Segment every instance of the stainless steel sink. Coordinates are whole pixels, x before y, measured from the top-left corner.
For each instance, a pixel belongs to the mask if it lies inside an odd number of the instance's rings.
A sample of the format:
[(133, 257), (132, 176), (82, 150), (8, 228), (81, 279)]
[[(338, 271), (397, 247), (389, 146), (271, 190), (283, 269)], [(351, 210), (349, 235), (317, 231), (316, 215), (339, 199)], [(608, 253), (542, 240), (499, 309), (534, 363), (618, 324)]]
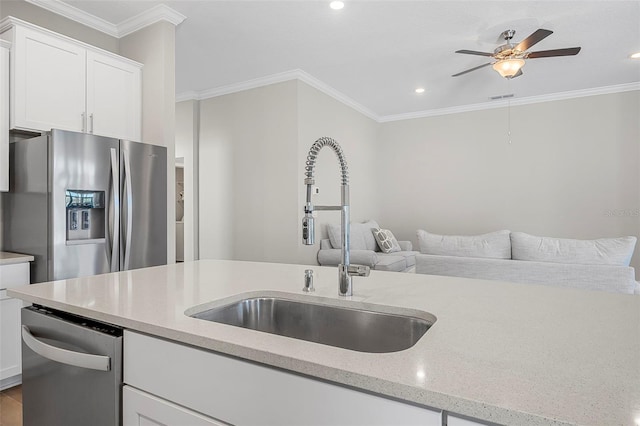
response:
[[(185, 313), (194, 318), (245, 328), (362, 352), (379, 353), (395, 352), (410, 348), (423, 336), (435, 321), (435, 317), (427, 313), (422, 313), (423, 318), (367, 309), (362, 309), (303, 301), (290, 300), (282, 297), (250, 297), (199, 312), (193, 313), (193, 308)], [(415, 314), (420, 311), (410, 311)]]

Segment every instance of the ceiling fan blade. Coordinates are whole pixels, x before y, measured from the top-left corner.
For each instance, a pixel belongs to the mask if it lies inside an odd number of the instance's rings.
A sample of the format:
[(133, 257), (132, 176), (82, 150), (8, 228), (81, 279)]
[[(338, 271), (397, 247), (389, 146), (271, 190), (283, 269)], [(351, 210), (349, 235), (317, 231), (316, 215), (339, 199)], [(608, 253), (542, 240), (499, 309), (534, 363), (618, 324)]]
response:
[(538, 29), (528, 37), (519, 43), (515, 48), (517, 50), (523, 52), (527, 50), (531, 47), (539, 42), (553, 33), (554, 32), (549, 30), (543, 29)]
[(487, 66), (490, 65), (491, 65), (491, 63), (487, 63), (470, 69), (468, 69), (459, 73), (452, 75), (452, 77), (454, 77), (462, 75), (476, 70)]
[(572, 48), (568, 48), (551, 50), (532, 52), (527, 55), (527, 59), (536, 58), (551, 57), (564, 56), (568, 56), (575, 55), (579, 53), (582, 47), (574, 47)]
[(456, 53), (469, 54), (483, 56), (491, 57), (494, 55), (491, 53), (483, 52), (468, 50), (459, 50), (454, 53)]

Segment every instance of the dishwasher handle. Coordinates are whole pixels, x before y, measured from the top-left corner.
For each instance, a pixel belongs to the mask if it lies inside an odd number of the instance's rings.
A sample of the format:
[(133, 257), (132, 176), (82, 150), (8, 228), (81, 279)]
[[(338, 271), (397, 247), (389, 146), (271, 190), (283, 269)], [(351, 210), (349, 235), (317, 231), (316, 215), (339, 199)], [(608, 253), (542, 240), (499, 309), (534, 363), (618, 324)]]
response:
[(62, 349), (45, 343), (37, 339), (31, 332), (27, 326), (22, 325), (22, 339), (29, 348), (42, 357), (58, 362), (81, 368), (103, 371), (110, 371), (110, 357), (106, 356), (88, 354)]

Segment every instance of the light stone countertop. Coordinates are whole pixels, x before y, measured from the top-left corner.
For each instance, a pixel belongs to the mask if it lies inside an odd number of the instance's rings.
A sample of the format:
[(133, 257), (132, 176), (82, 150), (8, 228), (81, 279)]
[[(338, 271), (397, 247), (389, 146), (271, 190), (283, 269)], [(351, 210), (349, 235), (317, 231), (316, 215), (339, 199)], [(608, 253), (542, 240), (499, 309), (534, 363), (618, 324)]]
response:
[[(337, 272), (335, 268), (264, 263), (203, 260), (198, 261), (9, 289), (10, 296), (128, 328), (412, 402), (501, 424), (518, 425), (578, 424), (585, 425), (636, 425), (640, 420), (640, 297), (599, 292), (458, 278), (375, 271), (367, 278), (354, 278), (354, 295), (349, 302), (337, 296)], [(328, 298), (355, 304), (366, 303), (421, 310), (436, 315), (437, 321), (414, 347), (397, 353), (376, 354), (362, 353), (187, 317), (184, 311), (197, 305), (254, 291), (293, 293), (296, 299)], [(312, 296), (302, 293), (304, 271), (307, 267), (314, 270), (316, 291)]]
[(34, 257), (31, 255), (21, 254), (17, 253), (5, 252), (0, 251), (0, 265), (7, 265), (21, 263), (29, 262), (34, 260)]

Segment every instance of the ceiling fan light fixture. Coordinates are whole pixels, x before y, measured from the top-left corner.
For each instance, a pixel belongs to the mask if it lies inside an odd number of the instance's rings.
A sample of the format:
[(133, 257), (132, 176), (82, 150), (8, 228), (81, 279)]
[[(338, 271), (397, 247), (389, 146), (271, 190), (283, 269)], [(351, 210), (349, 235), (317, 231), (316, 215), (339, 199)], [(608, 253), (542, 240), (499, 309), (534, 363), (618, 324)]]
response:
[(344, 2), (337, 0), (330, 2), (330, 8), (335, 10), (339, 10), (344, 8)]
[(525, 59), (513, 58), (511, 59), (506, 59), (500, 60), (493, 64), (493, 69), (499, 73), (502, 77), (507, 78), (511, 78), (515, 76), (525, 64)]

